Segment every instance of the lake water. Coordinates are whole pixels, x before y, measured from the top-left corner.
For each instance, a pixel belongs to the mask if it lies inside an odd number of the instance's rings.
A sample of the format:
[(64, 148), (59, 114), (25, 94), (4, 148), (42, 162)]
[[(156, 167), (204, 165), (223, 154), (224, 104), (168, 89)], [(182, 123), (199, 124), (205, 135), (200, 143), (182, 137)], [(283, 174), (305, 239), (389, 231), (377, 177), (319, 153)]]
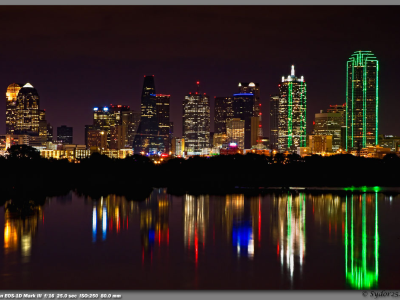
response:
[(4, 207), (0, 217), (0, 224), (4, 224), (2, 235), (3, 246), (0, 250), (0, 289), (128, 289), (329, 289), (395, 289), (399, 287), (400, 254), (400, 196), (379, 193), (337, 194), (330, 192), (317, 194), (283, 192), (251, 197), (240, 194), (222, 196), (202, 195), (171, 196), (163, 189), (155, 189), (145, 202), (131, 202), (120, 196), (110, 196), (95, 200), (78, 196), (71, 192), (68, 196), (48, 198), (43, 206), (30, 207), (32, 214), (23, 218)]

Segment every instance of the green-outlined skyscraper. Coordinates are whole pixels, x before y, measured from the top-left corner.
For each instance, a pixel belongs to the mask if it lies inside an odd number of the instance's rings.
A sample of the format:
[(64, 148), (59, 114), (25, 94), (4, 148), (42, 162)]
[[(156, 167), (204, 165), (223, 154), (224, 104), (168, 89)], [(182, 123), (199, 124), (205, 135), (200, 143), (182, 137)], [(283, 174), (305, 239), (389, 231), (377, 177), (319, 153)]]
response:
[(281, 152), (297, 150), (297, 147), (306, 147), (306, 88), (307, 86), (303, 76), (299, 78), (295, 76), (294, 64), (293, 66), (292, 64), (291, 73), (287, 78), (282, 77), (282, 81), (279, 85), (278, 123), (278, 150)]
[(347, 62), (346, 81), (346, 136), (346, 151), (360, 147), (363, 148), (369, 146), (378, 145), (378, 139), (378, 79), (379, 63), (377, 59), (371, 51), (355, 51)]

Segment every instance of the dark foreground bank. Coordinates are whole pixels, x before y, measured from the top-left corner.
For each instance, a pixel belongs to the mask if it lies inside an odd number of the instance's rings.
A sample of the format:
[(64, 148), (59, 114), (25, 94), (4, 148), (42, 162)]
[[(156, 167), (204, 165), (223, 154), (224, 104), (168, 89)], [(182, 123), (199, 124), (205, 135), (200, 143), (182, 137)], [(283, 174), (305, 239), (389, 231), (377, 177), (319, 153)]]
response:
[(42, 158), (33, 151), (21, 154), (19, 149), (14, 149), (14, 153), (7, 158), (0, 157), (0, 168), (4, 171), (0, 173), (1, 197), (2, 201), (16, 196), (41, 195), (50, 196), (64, 194), (74, 189), (80, 194), (95, 198), (109, 194), (125, 195), (128, 200), (144, 200), (154, 187), (163, 187), (173, 194), (191, 193), (196, 194), (206, 193), (221, 194), (233, 192), (239, 188), (248, 190), (273, 187), (289, 188), (294, 186), (305, 187), (334, 187), (367, 186), (399, 187), (400, 158), (395, 155), (388, 155), (383, 159), (362, 158), (351, 155), (339, 155), (328, 157), (314, 156), (302, 158), (294, 154), (286, 156), (278, 154), (273, 157), (253, 154), (241, 155), (224, 155), (213, 157), (195, 157), (187, 159), (175, 158), (164, 161), (160, 164), (155, 164), (147, 157), (136, 155), (121, 159), (111, 159), (106, 156), (95, 153), (90, 158), (81, 160), (80, 163), (72, 163), (65, 160), (51, 160)]

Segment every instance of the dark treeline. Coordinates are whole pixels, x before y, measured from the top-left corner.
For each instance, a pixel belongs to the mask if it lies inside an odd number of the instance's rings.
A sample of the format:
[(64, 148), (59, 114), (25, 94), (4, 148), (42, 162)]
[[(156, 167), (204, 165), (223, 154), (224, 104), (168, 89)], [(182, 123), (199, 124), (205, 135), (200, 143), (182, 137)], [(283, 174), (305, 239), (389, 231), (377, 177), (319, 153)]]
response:
[(279, 153), (272, 157), (254, 154), (240, 155), (222, 155), (208, 158), (204, 157), (194, 157), (187, 159), (173, 158), (156, 165), (147, 157), (136, 155), (121, 159), (111, 159), (106, 156), (95, 153), (89, 158), (81, 160), (79, 164), (61, 160), (43, 159), (33, 148), (26, 146), (14, 146), (9, 149), (8, 158), (0, 157), (1, 174), (0, 179), (2, 191), (0, 202), (12, 198), (36, 195), (40, 200), (45, 196), (53, 196), (65, 194), (74, 189), (78, 194), (88, 196), (95, 199), (108, 194), (116, 194), (125, 195), (128, 200), (141, 200), (146, 198), (154, 187), (165, 187), (172, 194), (194, 193), (214, 193), (218, 194), (234, 192), (239, 188), (255, 189), (273, 187), (328, 187), (373, 186), (399, 187), (398, 173), (400, 169), (400, 158), (390, 154), (381, 159), (364, 158), (351, 155), (337, 155), (329, 157), (313, 156), (303, 158), (293, 153), (286, 157)]

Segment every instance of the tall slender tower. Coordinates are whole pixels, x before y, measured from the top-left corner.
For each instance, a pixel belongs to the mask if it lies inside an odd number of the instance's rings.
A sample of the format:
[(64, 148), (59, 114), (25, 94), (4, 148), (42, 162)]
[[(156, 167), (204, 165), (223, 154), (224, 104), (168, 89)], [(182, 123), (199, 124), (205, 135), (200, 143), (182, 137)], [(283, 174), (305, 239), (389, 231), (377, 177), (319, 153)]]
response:
[(160, 151), (168, 154), (170, 150), (170, 128), (171, 124), (170, 119), (170, 95), (162, 94), (156, 94), (156, 111), (157, 115), (158, 133), (158, 142)]
[(17, 103), (16, 103), (19, 90), (21, 89), (23, 85), (21, 84), (13, 83), (8, 86), (6, 94), (7, 99), (6, 102), (6, 134), (13, 134), (16, 126), (16, 116), (17, 112), (16, 111)]
[(355, 51), (347, 62), (346, 85), (346, 136), (346, 151), (356, 148), (362, 148), (378, 144), (378, 79), (379, 63), (377, 59), (371, 51)]
[(276, 95), (275, 96), (271, 96), (270, 101), (270, 149), (275, 150), (279, 149), (278, 148), (278, 119), (279, 97), (280, 96)]
[(157, 142), (158, 129), (156, 101), (156, 93), (154, 79), (154, 75), (150, 76), (144, 76), (144, 80), (141, 98), (141, 118), (140, 123), (137, 134), (135, 137), (134, 147), (134, 151), (138, 154), (142, 152), (150, 153), (154, 153), (158, 151)]
[(299, 147), (306, 147), (306, 84), (303, 75), (299, 78), (295, 76), (295, 72), (294, 65), (292, 65), (291, 74), (286, 78), (282, 76), (282, 82), (278, 85), (279, 89), (278, 127), (278, 149), (280, 152), (291, 151), (295, 151)]

